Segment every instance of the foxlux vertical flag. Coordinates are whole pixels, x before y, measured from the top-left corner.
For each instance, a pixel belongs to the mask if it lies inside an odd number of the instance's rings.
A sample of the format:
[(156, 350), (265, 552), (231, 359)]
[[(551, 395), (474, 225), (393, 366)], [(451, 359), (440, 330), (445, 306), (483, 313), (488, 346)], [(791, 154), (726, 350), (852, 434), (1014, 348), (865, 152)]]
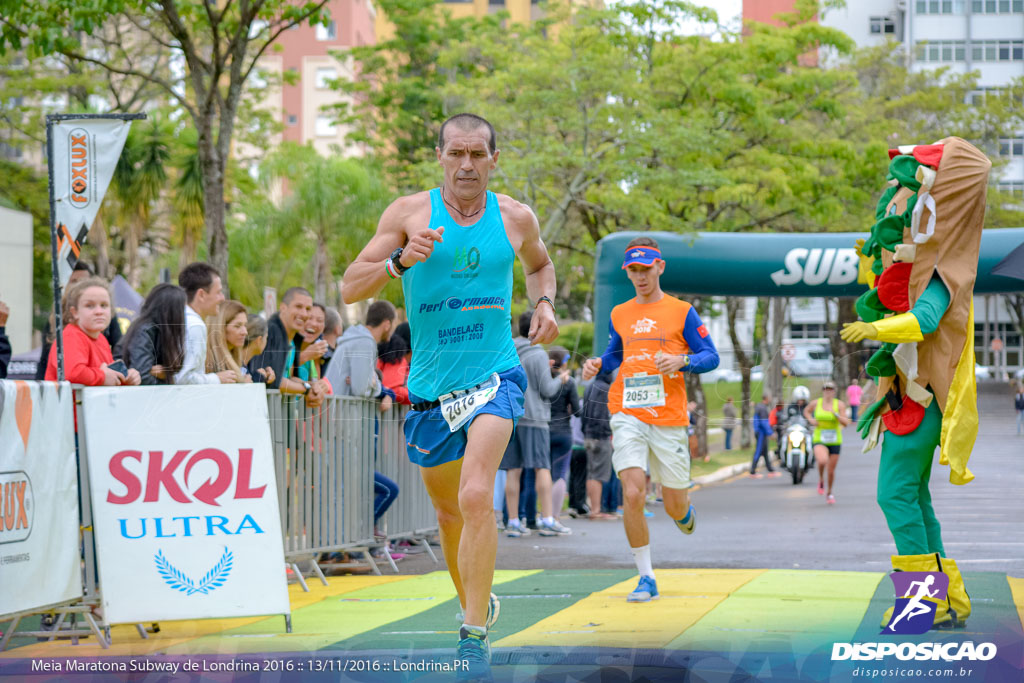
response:
[(77, 119), (53, 123), (53, 178), (55, 207), (54, 228), (57, 245), (58, 273), (61, 286), (67, 283), (110, 182), (130, 128), (130, 121), (104, 119)]

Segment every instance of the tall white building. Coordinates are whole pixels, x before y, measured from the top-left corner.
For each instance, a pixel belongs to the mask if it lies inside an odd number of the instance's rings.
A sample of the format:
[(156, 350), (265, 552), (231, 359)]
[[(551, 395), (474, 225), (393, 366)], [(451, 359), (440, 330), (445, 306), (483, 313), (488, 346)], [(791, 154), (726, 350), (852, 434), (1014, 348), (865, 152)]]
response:
[[(849, 0), (844, 8), (828, 10), (821, 18), (821, 24), (843, 31), (862, 47), (893, 41), (902, 43), (909, 68), (916, 71), (945, 67), (954, 73), (979, 72), (978, 89), (971, 98), (983, 98), (1024, 75), (1024, 0)], [(1024, 366), (1024, 348), (1020, 332), (1006, 307), (1003, 295), (975, 297), (976, 355), (980, 364), (1013, 368)], [(1024, 131), (1006, 131), (995, 153), (1007, 162), (991, 181), (1000, 188), (1024, 199)], [(792, 11), (794, 0), (743, 0), (743, 19), (775, 24), (773, 17), (780, 12)], [(817, 329), (824, 320), (822, 303), (809, 301), (795, 308), (791, 322), (795, 336), (804, 329)], [(992, 351), (992, 341), (1002, 341), (1003, 351), (999, 354)]]

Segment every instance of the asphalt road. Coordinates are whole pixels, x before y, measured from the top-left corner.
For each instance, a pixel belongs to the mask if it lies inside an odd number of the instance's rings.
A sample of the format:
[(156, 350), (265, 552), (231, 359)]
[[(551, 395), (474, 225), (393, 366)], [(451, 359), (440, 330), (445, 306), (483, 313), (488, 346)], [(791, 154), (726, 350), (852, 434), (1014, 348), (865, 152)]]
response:
[[(801, 485), (793, 485), (789, 477), (754, 479), (745, 474), (696, 491), (693, 496), (698, 516), (697, 529), (691, 537), (680, 533), (658, 503), (649, 507), (657, 515), (649, 520), (654, 567), (789, 568), (862, 571), (883, 571), (889, 568), (889, 556), (897, 552), (874, 496), (881, 448), (862, 454), (862, 442), (851, 427), (846, 429), (835, 489), (837, 504), (829, 507), (816, 492), (817, 474), (812, 470)], [(963, 487), (948, 483), (948, 468), (934, 463), (931, 490), (948, 555), (967, 571), (996, 571), (1024, 577), (1024, 436), (1016, 438), (1012, 396), (1005, 386), (980, 385), (981, 430), (969, 464), (977, 479)], [(573, 531), (572, 536), (511, 538), (500, 535), (497, 567), (505, 569), (631, 568), (633, 564), (621, 522), (562, 519)], [(408, 557), (398, 565), (402, 573), (418, 573), (439, 568), (423, 555)]]

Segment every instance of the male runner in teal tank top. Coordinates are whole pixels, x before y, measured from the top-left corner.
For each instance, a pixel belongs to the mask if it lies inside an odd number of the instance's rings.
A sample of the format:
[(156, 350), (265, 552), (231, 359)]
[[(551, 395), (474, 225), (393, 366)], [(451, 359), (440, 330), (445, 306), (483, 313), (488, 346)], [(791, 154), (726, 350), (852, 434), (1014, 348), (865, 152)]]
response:
[(373, 297), (392, 279), (401, 276), (412, 337), (409, 389), (414, 408), (407, 416), (405, 430), (410, 460), (420, 465), (422, 477), (436, 509), (444, 554), (465, 614), (458, 649), (460, 675), (472, 677), (489, 677), (490, 648), (486, 636), (499, 608), (491, 593), (497, 542), (492, 506), (495, 475), (516, 421), (521, 415), (526, 380), (511, 338), (512, 267), (516, 254), (523, 264), (528, 295), (536, 307), (528, 339), (534, 344), (553, 342), (558, 334), (552, 301), (556, 288), (554, 268), (542, 241), (536, 216), (530, 208), (509, 197), (486, 191), (488, 179), (498, 159), (493, 126), (479, 116), (461, 113), (442, 124), (436, 154), (445, 176), (442, 187), (398, 198), (383, 213), (375, 235), (345, 272), (342, 293), (346, 304)]

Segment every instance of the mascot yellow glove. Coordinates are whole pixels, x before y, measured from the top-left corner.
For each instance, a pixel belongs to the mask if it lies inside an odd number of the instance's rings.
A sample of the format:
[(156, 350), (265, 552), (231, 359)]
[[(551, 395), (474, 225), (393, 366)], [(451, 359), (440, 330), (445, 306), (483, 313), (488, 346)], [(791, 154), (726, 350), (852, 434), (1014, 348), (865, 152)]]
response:
[(862, 341), (865, 339), (877, 339), (877, 330), (874, 324), (861, 321), (846, 323), (840, 333), (841, 338), (848, 343), (854, 343)]

